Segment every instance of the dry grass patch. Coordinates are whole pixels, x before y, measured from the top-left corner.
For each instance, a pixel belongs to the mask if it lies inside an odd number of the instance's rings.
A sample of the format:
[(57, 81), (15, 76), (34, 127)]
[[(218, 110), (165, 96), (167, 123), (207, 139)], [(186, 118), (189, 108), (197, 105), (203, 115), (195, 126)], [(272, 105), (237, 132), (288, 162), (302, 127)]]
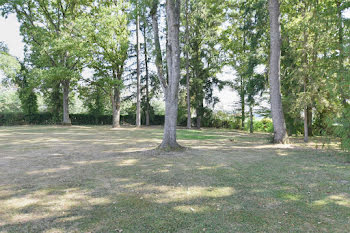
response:
[(20, 127), (1, 127), (0, 135), (0, 232), (121, 232), (238, 232), (348, 232), (350, 224), (350, 165), (337, 153), (306, 147), (296, 139), (293, 145), (273, 145), (268, 143), (269, 134), (256, 134), (252, 135), (239, 131), (208, 129), (190, 131), (183, 129), (178, 130), (179, 143), (188, 149), (182, 151), (166, 153), (152, 150), (161, 142), (162, 131), (160, 127), (143, 128), (139, 129), (128, 127), (115, 130), (102, 126), (88, 127), (24, 126)]

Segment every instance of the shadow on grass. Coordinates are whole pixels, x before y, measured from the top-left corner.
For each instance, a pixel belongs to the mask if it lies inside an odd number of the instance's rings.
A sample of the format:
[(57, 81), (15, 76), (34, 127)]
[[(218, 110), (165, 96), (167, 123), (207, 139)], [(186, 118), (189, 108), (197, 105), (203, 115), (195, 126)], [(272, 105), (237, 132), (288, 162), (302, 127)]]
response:
[[(291, 148), (276, 148), (263, 142), (264, 137), (259, 135), (254, 139), (260, 143), (255, 145), (243, 135), (230, 134), (226, 137), (239, 138), (232, 142), (226, 139), (197, 141), (183, 140), (186, 145), (195, 148), (172, 154), (155, 153), (148, 150), (160, 143), (158, 139), (153, 140), (159, 133), (159, 129), (152, 130), (101, 132), (89, 131), (85, 137), (79, 133), (69, 137), (70, 144), (66, 147), (62, 147), (60, 138), (54, 148), (45, 148), (41, 145), (50, 146), (51, 142), (37, 140), (39, 149), (31, 147), (30, 151), (15, 152), (15, 148), (26, 146), (13, 143), (7, 155), (1, 154), (0, 223), (0, 231), (17, 232), (121, 232), (202, 232), (245, 232), (268, 231), (273, 232), (304, 231), (346, 231), (350, 204), (349, 189), (349, 166), (340, 163), (330, 157), (322, 156), (306, 151), (296, 151)], [(46, 140), (57, 138), (56, 134), (46, 134)], [(128, 138), (139, 138), (133, 141)]]

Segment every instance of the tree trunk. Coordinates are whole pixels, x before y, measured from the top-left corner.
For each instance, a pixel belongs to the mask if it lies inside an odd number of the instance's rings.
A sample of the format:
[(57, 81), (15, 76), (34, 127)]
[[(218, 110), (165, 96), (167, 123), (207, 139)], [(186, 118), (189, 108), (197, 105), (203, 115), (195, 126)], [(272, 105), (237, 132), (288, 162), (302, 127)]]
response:
[(186, 0), (186, 6), (185, 4), (186, 10), (185, 8), (186, 20), (186, 27), (185, 34), (186, 46), (185, 50), (186, 68), (186, 94), (187, 112), (187, 129), (190, 129), (191, 127), (191, 115), (190, 96), (190, 86), (189, 67), (189, 51), (188, 53), (189, 45), (189, 33), (188, 14), (188, 0)]
[(112, 128), (119, 128), (120, 126), (120, 116), (121, 106), (120, 95), (120, 91), (118, 87), (114, 87), (114, 92), (111, 97), (112, 107), (113, 117), (112, 124)]
[(241, 101), (240, 99), (241, 103), (241, 121), (242, 119), (241, 126), (244, 131), (245, 125), (245, 100), (244, 83), (243, 76), (241, 76), (241, 88), (240, 95)]
[(158, 19), (157, 12), (158, 2), (157, 0), (153, 0), (153, 3), (151, 11), (152, 23), (153, 30), (154, 34), (154, 42), (155, 46), (156, 60), (155, 62), (157, 70), (158, 78), (159, 80), (164, 93), (165, 96), (165, 94), (167, 86), (167, 83), (164, 77), (163, 66), (163, 61), (161, 51), (159, 36)]
[[(181, 147), (176, 140), (176, 131), (178, 108), (178, 97), (180, 74), (180, 53), (179, 36), (180, 14), (180, 0), (167, 0), (166, 4), (168, 32), (167, 37), (167, 56), (168, 78), (168, 85), (164, 86), (165, 92), (165, 116), (164, 133), (163, 140), (160, 146), (161, 149), (174, 150)], [(164, 79), (162, 83), (167, 83)]]
[(139, 34), (139, 14), (137, 0), (136, 3), (136, 34), (137, 52), (137, 98), (136, 96), (137, 100), (136, 119), (136, 127), (140, 127), (141, 125), (141, 102), (140, 83), (140, 62), (139, 55), (140, 51)]
[[(304, 39), (304, 68), (305, 66), (304, 73), (304, 78), (303, 83), (304, 93), (305, 97), (307, 95), (307, 91), (308, 79), (309, 79), (308, 74), (309, 70), (307, 69), (309, 68), (308, 61), (308, 53), (307, 48), (308, 38), (308, 34), (305, 29), (303, 33)], [(308, 130), (308, 105), (309, 105), (306, 101), (304, 104), (304, 142), (307, 143), (309, 139), (307, 138), (309, 137)], [(307, 11), (307, 6), (305, 5), (303, 15), (305, 18), (306, 9)]]
[(307, 111), (308, 127), (308, 134), (309, 136), (313, 136), (312, 123), (312, 116), (313, 118), (312, 107), (310, 106), (307, 107)]
[(149, 87), (149, 78), (148, 65), (148, 61), (147, 44), (146, 27), (146, 19), (143, 25), (144, 33), (144, 49), (145, 63), (145, 67), (146, 75), (145, 73), (146, 85), (146, 113), (145, 111), (146, 119), (146, 126), (149, 126), (150, 124), (150, 110)]
[(66, 80), (62, 82), (63, 90), (63, 125), (69, 126), (71, 125), (71, 121), (69, 115), (69, 81)]
[(307, 144), (308, 140), (308, 118), (307, 111), (307, 107), (304, 107), (304, 142), (306, 142)]
[(201, 128), (201, 115), (200, 110), (198, 107), (196, 110), (196, 128), (199, 129)]
[(281, 93), (280, 80), (280, 67), (281, 45), (280, 18), (279, 0), (269, 0), (270, 29), (270, 68), (269, 73), (270, 93), (271, 107), (272, 113), (272, 117), (274, 129), (274, 143), (288, 143), (288, 136), (286, 131), (286, 127), (283, 113)]
[(254, 128), (253, 115), (253, 108), (252, 104), (249, 105), (250, 119), (250, 133), (253, 133), (254, 132)]

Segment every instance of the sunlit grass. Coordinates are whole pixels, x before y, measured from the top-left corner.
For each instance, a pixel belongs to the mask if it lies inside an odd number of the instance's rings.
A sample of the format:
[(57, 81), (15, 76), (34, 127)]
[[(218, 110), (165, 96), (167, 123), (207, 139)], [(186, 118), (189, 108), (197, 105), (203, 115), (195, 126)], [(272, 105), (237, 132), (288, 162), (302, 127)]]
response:
[(163, 128), (159, 127), (141, 128), (127, 127), (115, 130), (105, 126), (70, 127), (48, 126), (5, 127), (0, 129), (0, 232), (266, 232), (348, 232), (350, 207), (350, 164), (335, 151), (326, 151), (300, 142), (292, 145), (273, 145), (268, 142), (269, 134), (250, 134), (240, 131), (209, 129), (194, 130), (179, 129), (177, 133), (180, 144), (186, 147), (184, 151), (167, 153), (153, 151), (161, 141)]

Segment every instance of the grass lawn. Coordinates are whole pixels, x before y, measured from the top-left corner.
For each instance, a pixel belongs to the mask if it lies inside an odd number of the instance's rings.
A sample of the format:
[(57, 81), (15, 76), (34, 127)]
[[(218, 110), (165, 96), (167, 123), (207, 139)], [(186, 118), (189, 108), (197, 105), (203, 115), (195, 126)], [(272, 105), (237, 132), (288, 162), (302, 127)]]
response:
[(177, 131), (180, 144), (189, 148), (180, 152), (163, 153), (152, 151), (161, 141), (162, 129), (158, 127), (137, 129), (129, 127), (113, 130), (108, 127), (85, 127), (21, 126), (21, 127), (0, 127), (0, 232), (350, 232), (350, 163), (338, 152), (315, 149), (314, 145), (306, 147), (301, 143), (290, 145), (273, 145), (268, 143), (269, 134), (250, 134), (238, 131), (208, 129), (187, 131), (183, 129)]

